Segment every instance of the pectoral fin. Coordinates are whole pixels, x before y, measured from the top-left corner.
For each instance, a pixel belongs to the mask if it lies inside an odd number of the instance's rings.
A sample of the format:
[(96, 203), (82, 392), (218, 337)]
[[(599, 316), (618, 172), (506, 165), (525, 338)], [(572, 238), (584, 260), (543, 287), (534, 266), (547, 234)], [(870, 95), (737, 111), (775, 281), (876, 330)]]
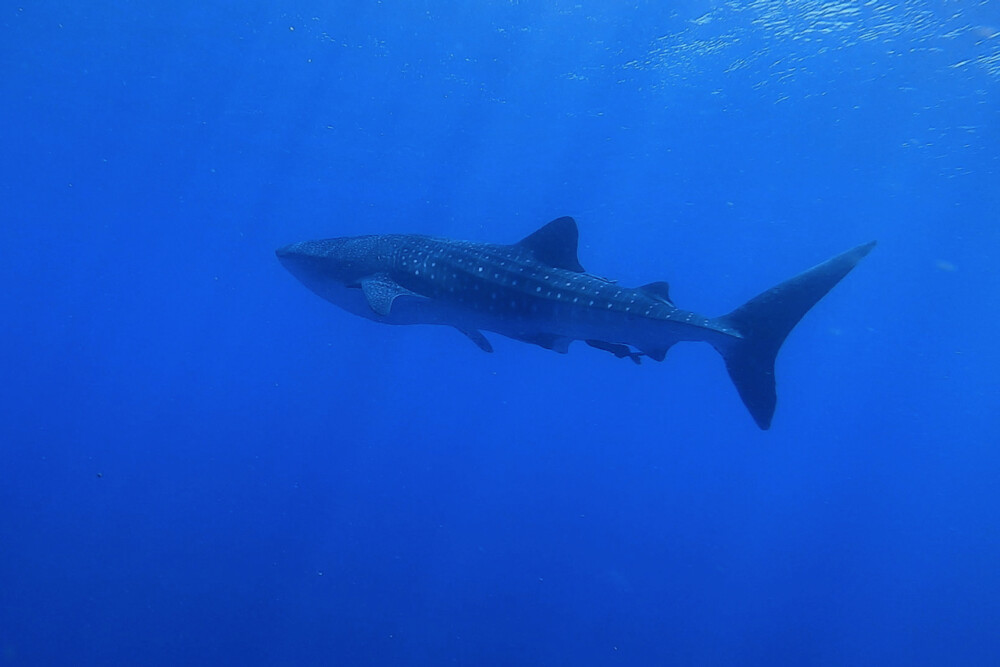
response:
[(386, 274), (377, 274), (360, 280), (360, 286), (369, 305), (376, 314), (386, 316), (390, 314), (392, 304), (397, 297), (405, 295), (415, 296), (419, 295), (399, 285)]

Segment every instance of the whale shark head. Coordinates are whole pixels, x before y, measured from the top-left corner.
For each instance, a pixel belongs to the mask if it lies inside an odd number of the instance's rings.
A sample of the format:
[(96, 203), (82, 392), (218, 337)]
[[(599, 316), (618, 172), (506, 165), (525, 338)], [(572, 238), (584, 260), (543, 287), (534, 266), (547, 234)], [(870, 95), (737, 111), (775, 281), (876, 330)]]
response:
[(379, 253), (380, 236), (360, 236), (299, 242), (278, 249), (275, 254), (284, 267), (303, 283), (313, 289), (332, 283), (343, 285), (355, 285), (363, 278), (377, 272), (384, 263), (384, 253)]

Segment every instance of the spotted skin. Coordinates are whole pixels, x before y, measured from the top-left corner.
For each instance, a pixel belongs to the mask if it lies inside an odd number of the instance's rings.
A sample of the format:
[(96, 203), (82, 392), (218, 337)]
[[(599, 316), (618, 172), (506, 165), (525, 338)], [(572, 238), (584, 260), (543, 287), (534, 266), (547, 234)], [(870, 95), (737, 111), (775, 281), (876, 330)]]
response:
[(638, 289), (622, 287), (610, 281), (592, 275), (539, 264), (528, 250), (521, 247), (452, 241), (420, 236), (386, 237), (385, 242), (393, 247), (390, 256), (391, 275), (402, 287), (431, 298), (453, 303), (492, 316), (525, 320), (534, 319), (579, 318), (601, 321), (613, 316), (675, 323), (737, 336), (736, 332), (695, 313), (679, 309), (669, 302), (650, 296)]

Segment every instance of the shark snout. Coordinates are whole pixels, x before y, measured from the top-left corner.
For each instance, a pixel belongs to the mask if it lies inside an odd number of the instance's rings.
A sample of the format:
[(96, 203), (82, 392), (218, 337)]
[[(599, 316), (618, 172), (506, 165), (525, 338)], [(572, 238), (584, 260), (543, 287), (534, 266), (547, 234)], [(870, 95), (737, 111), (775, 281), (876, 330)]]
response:
[(310, 242), (298, 242), (281, 247), (275, 250), (275, 255), (283, 265), (290, 269), (294, 266), (301, 266), (310, 265), (320, 258), (311, 246)]
[(374, 272), (379, 267), (371, 262), (358, 261), (367, 259), (362, 251), (367, 250), (370, 241), (358, 251), (356, 239), (337, 238), (312, 241), (303, 241), (284, 246), (275, 250), (276, 257), (284, 267), (302, 281), (308, 284), (319, 281), (325, 284), (330, 282), (343, 283), (356, 283), (358, 279)]
[(275, 254), (280, 263), (288, 270), (297, 276), (301, 279), (303, 271), (308, 271), (315, 262), (313, 257), (302, 247), (304, 243), (294, 243), (279, 248), (275, 250)]

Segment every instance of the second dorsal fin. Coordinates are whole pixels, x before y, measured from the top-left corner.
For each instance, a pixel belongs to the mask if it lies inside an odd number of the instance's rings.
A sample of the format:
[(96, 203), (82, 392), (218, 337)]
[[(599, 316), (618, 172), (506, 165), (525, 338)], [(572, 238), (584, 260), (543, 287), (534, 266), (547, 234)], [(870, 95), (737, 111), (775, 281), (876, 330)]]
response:
[(537, 260), (554, 267), (580, 273), (585, 271), (578, 259), (578, 230), (575, 220), (571, 217), (560, 217), (547, 224), (520, 241), (517, 245), (532, 252)]
[(669, 284), (662, 281), (658, 281), (641, 286), (639, 290), (656, 299), (671, 305), (674, 305), (669, 293)]

